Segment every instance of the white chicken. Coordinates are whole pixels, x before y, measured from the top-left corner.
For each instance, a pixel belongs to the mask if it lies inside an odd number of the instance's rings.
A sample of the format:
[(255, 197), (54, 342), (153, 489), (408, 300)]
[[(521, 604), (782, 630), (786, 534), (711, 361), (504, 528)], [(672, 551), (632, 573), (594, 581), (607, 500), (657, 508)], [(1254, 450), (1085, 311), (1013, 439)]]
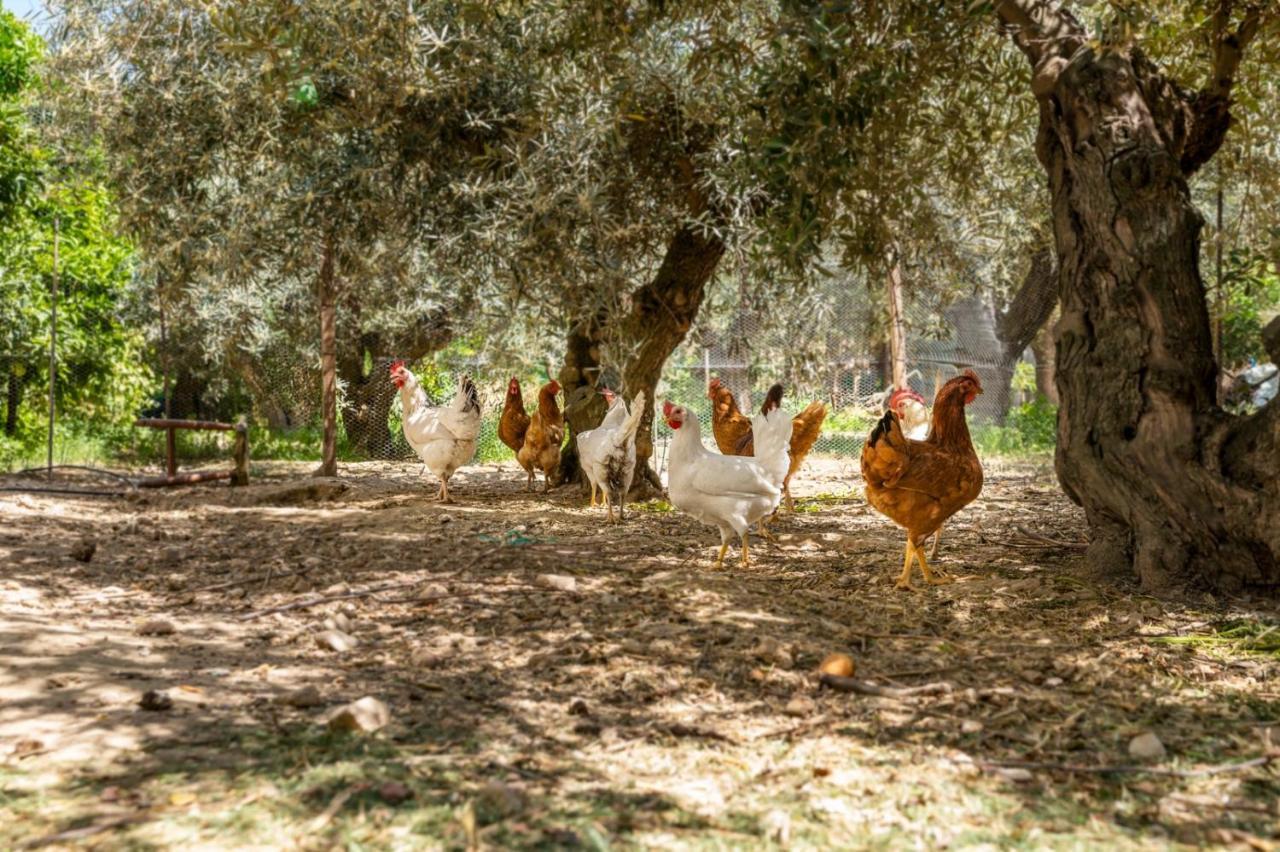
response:
[(449, 407), (431, 406), (416, 376), (406, 368), (403, 361), (395, 361), (390, 368), (390, 376), (400, 393), (403, 409), (403, 431), (407, 441), (431, 472), (440, 478), (441, 484), (438, 500), (449, 503), (448, 483), (451, 476), (474, 457), (481, 423), (481, 412), (477, 390), (470, 377), (464, 375), (459, 380), (457, 394)]
[(693, 412), (666, 401), (663, 407), (664, 418), (675, 433), (670, 449), (669, 496), (673, 504), (703, 523), (718, 527), (722, 544), (716, 564), (722, 566), (734, 533), (740, 539), (742, 547), (741, 564), (746, 567), (749, 557), (748, 530), (777, 509), (782, 496), (782, 485), (789, 468), (789, 446), (793, 425), (792, 418), (778, 409), (753, 417), (754, 457), (728, 456), (707, 450), (702, 443), (699, 418)]
[(922, 396), (908, 388), (894, 390), (888, 401), (888, 408), (898, 414), (903, 433), (909, 439), (921, 441), (927, 438), (930, 426), (930, 411)]
[(603, 491), (603, 500), (608, 509), (609, 520), (614, 522), (613, 505), (618, 504), (618, 522), (623, 519), (626, 494), (630, 491), (636, 464), (635, 438), (646, 401), (643, 390), (638, 393), (629, 412), (625, 401), (606, 388), (603, 393), (610, 407), (601, 425), (594, 429), (582, 432), (577, 439), (581, 467), (591, 487), (591, 505), (596, 506), (596, 489)]

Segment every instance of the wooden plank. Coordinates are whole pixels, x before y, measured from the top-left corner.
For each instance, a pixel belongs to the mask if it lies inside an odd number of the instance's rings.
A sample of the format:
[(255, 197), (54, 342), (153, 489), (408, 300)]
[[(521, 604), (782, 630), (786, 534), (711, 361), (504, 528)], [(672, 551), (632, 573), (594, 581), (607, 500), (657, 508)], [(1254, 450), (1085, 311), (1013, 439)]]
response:
[(217, 422), (179, 419), (153, 418), (140, 418), (135, 421), (134, 426), (159, 429), (183, 429), (225, 431), (232, 431), (236, 430), (236, 425)]

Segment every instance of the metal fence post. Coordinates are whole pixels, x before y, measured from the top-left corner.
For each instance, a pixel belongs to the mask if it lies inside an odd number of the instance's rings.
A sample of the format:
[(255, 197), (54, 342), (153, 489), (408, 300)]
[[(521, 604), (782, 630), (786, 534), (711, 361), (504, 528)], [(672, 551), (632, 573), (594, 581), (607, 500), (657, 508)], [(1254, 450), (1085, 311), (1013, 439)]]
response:
[(52, 482), (53, 474), (53, 455), (56, 412), (55, 388), (56, 382), (56, 329), (57, 317), (60, 217), (55, 213), (54, 224), (51, 288), (51, 317), (49, 355), (49, 412), (47, 446), (47, 478)]

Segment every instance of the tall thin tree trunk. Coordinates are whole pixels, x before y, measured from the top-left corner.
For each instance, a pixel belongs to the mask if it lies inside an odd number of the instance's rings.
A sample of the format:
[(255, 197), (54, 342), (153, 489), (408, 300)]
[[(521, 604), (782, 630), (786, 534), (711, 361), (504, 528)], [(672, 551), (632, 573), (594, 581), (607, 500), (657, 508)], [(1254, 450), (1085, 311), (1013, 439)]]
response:
[(896, 249), (888, 254), (887, 291), (887, 300), (889, 315), (889, 354), (892, 383), (894, 388), (906, 388), (907, 363), (906, 338), (903, 320), (903, 298), (901, 270)]
[(322, 461), (319, 473), (324, 476), (337, 476), (336, 456), (337, 436), (337, 364), (334, 251), (331, 242), (326, 242), (322, 264), (317, 284), (319, 308), (323, 430), (322, 443)]
[(1052, 404), (1058, 404), (1059, 400), (1056, 384), (1054, 334), (1050, 325), (1046, 324), (1039, 331), (1033, 339), (1031, 346), (1035, 359), (1035, 378), (1037, 392)]
[(624, 389), (632, 399), (642, 389), (646, 395), (646, 409), (641, 419), (636, 441), (637, 459), (637, 481), (646, 480), (655, 487), (661, 487), (658, 477), (650, 463), (653, 455), (655, 397), (656, 387), (667, 358), (685, 338), (697, 314), (705, 294), (705, 289), (725, 251), (724, 243), (713, 234), (707, 234), (685, 224), (673, 236), (663, 261), (653, 280), (633, 293), (631, 315), (626, 319), (625, 337), (635, 348), (624, 370)]
[(1037, 152), (1049, 177), (1058, 260), (1061, 318), (1057, 326), (1057, 381), (1061, 402), (1056, 467), (1066, 493), (1083, 506), (1090, 526), (1089, 563), (1101, 573), (1135, 573), (1145, 589), (1159, 590), (1186, 584), (1232, 591), (1247, 583), (1280, 583), (1280, 407), (1273, 404), (1247, 419), (1231, 417), (1216, 405), (1216, 367), (1205, 288), (1198, 266), (1203, 219), (1191, 203), (1186, 177), (1208, 161), (1221, 144), (1230, 123), (1230, 85), (1243, 48), (1256, 30), (1258, 10), (1248, 11), (1239, 30), (1228, 32), (1231, 5), (1224, 2), (1214, 20), (1218, 31), (1210, 88), (1193, 95), (1171, 83), (1137, 47), (1097, 52), (1083, 26), (1063, 7), (1034, 0), (1006, 0), (995, 7), (1034, 66), (1032, 87), (1041, 108)]

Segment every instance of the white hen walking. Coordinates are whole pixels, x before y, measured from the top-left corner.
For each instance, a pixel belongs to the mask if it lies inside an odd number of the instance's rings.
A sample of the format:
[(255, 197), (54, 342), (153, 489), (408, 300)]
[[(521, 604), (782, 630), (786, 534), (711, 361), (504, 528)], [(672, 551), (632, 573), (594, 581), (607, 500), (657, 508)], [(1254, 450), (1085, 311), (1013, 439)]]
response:
[(403, 430), (407, 441), (432, 473), (441, 479), (441, 485), (438, 500), (449, 503), (448, 481), (459, 468), (473, 459), (481, 423), (481, 411), (476, 387), (469, 376), (460, 377), (457, 394), (449, 407), (431, 406), (416, 376), (406, 368), (402, 360), (391, 364), (390, 374), (400, 393), (403, 409)]
[(695, 414), (668, 401), (663, 406), (664, 417), (675, 432), (669, 454), (669, 494), (672, 504), (699, 520), (720, 530), (722, 544), (716, 564), (722, 565), (734, 534), (738, 536), (742, 546), (741, 564), (745, 567), (749, 559), (748, 532), (750, 527), (775, 511), (782, 497), (782, 484), (789, 467), (789, 446), (792, 430), (792, 419), (778, 409), (753, 417), (754, 457), (725, 456), (705, 448), (701, 439), (700, 422)]
[(635, 439), (646, 402), (644, 391), (639, 391), (629, 411), (625, 401), (606, 389), (603, 393), (611, 405), (600, 427), (581, 433), (577, 438), (580, 462), (584, 473), (591, 487), (591, 505), (595, 507), (597, 488), (603, 492), (609, 520), (614, 521), (613, 504), (618, 504), (618, 521), (623, 519), (626, 496), (632, 484), (636, 463)]

